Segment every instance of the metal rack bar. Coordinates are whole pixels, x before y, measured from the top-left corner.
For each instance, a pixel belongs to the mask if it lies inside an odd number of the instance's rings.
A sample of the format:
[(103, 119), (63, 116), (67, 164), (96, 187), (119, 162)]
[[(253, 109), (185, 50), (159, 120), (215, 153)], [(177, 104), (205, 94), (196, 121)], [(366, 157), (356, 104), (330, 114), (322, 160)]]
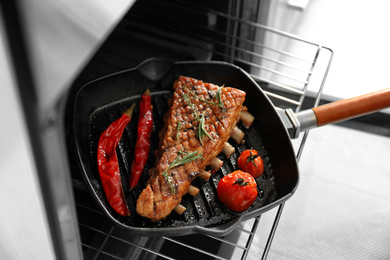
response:
[[(229, 48), (233, 51), (228, 54), (213, 50), (213, 54), (218, 55), (233, 63), (242, 63), (261, 70), (265, 71), (297, 83), (289, 86), (278, 82), (262, 78), (257, 75), (252, 75), (261, 81), (267, 81), (271, 84), (303, 96), (309, 82), (309, 79), (312, 74), (315, 63), (318, 56), (315, 53), (322, 47), (317, 44), (312, 43), (299, 38), (293, 35), (282, 32), (259, 24), (246, 21), (236, 17), (236, 15), (230, 15), (218, 12), (215, 12), (216, 15), (234, 22), (234, 24), (245, 23), (255, 28), (274, 33), (292, 40), (310, 45), (313, 49), (314, 55), (314, 59), (310, 61), (306, 59), (299, 59), (299, 56), (283, 50), (278, 50), (274, 48), (268, 48), (282, 56), (292, 57), (296, 60), (303, 60), (305, 63), (305, 68), (298, 68), (295, 63), (282, 62), (274, 58), (265, 56), (255, 52), (241, 48), (238, 46), (230, 46), (223, 42), (219, 42), (210, 38), (198, 37), (199, 40), (204, 40), (213, 44), (226, 48)], [(305, 74), (301, 78), (297, 78), (297, 75), (290, 75), (284, 72), (249, 61), (242, 59), (236, 55), (230, 56), (236, 51), (245, 53), (249, 55), (253, 58), (259, 58), (273, 62), (278, 65), (298, 71)], [(238, 37), (234, 29), (232, 34), (230, 34), (216, 30), (209, 29), (207, 30), (212, 30), (212, 33), (228, 37), (233, 42), (244, 41), (252, 44), (253, 46), (264, 47), (264, 44), (263, 44)], [(189, 34), (185, 31), (172, 26), (167, 26), (168, 32), (176, 32), (179, 34)], [(178, 19), (178, 23), (187, 24), (190, 26), (198, 26), (200, 25), (190, 23), (191, 21)], [(198, 48), (207, 51), (206, 47), (198, 46)], [(212, 12), (212, 10), (207, 10), (208, 12)], [(145, 18), (140, 17), (141, 20)], [(301, 85), (300, 87), (295, 84)]]
[(175, 243), (186, 248), (196, 251), (200, 252), (206, 256), (210, 256), (214, 258), (215, 259), (226, 260), (226, 258), (221, 257), (215, 254), (213, 254), (204, 250), (197, 248), (188, 244), (183, 243), (172, 238), (167, 237), (163, 237), (164, 239)]
[(271, 245), (277, 229), (282, 212), (284, 207), (285, 203), (282, 203), (279, 207), (274, 221), (269, 235), (268, 238), (266, 245), (263, 252), (262, 259), (266, 259), (268, 255)]
[(241, 259), (246, 259), (248, 255), (250, 247), (251, 247), (253, 240), (255, 236), (256, 231), (259, 224), (260, 218), (262, 216), (257, 216), (259, 217), (256, 217), (253, 225), (251, 231), (250, 236), (247, 241), (244, 252), (243, 253)]
[[(310, 75), (312, 72), (312, 70), (297, 68), (296, 65), (287, 63), (274, 58), (265, 56), (258, 53), (241, 48), (237, 46), (232, 46), (225, 43), (216, 41), (211, 38), (198, 37), (198, 39), (205, 40), (213, 44), (220, 45), (221, 47), (230, 48), (231, 52), (228, 54), (214, 50), (213, 53), (219, 55), (223, 57), (227, 60), (232, 63), (237, 62), (246, 63), (251, 66), (261, 69), (266, 70), (273, 73), (298, 82), (299, 83), (306, 84), (308, 83), (307, 79), (303, 80), (287, 74), (284, 74), (276, 70), (251, 62), (241, 59), (235, 55), (231, 55), (237, 51), (245, 53), (255, 57), (270, 61), (288, 68)], [(236, 29), (234, 29), (232, 34), (227, 33), (215, 30), (212, 30), (213, 33), (218, 34), (222, 36), (228, 37), (232, 42), (244, 41), (258, 47), (266, 48), (266, 46), (260, 43), (241, 38), (235, 34), (237, 34)], [(273, 48), (268, 47), (268, 49), (273, 51), (281, 55), (287, 56), (304, 62), (311, 68), (315, 63), (315, 61), (309, 61), (301, 58), (291, 53)], [(171, 32), (175, 31), (181, 34), (189, 34), (185, 30), (181, 30), (175, 27), (171, 26), (167, 26), (167, 30)], [(233, 16), (225, 16), (226, 18), (235, 22), (235, 24), (239, 24), (241, 21), (240, 19)], [(178, 20), (179, 23), (186, 23), (190, 26), (200, 26), (190, 22), (186, 20)], [(267, 27), (261, 26), (260, 29), (267, 31)], [(199, 49), (208, 50), (205, 47), (199, 46)], [(281, 36), (281, 31), (277, 33)], [(144, 18), (140, 17), (138, 18), (142, 20)], [(290, 39), (297, 39), (294, 37)]]
[[(151, 250), (148, 248), (135, 243), (129, 242), (128, 240), (122, 239), (116, 236), (113, 236), (110, 231), (107, 233), (95, 228), (93, 228), (89, 226), (84, 224), (80, 224), (80, 225), (90, 229), (105, 236), (106, 241), (109, 237), (116, 239), (125, 243), (129, 245), (140, 249), (153, 254), (157, 256), (162, 257), (166, 259), (175, 259), (170, 257), (163, 254), (161, 254), (156, 251)], [(82, 244), (82, 245), (91, 249), (97, 250), (98, 252), (112, 257), (116, 259), (124, 259), (106, 251), (103, 249), (104, 243), (98, 248), (96, 248), (90, 245), (83, 243)]]

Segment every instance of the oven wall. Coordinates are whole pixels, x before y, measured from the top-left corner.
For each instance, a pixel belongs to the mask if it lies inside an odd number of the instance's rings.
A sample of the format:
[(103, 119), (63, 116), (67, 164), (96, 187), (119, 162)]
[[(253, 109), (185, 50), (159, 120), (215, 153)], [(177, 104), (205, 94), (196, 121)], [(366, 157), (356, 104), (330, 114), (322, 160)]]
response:
[(2, 147), (0, 150), (0, 206), (1, 210), (0, 217), (0, 259), (54, 259), (54, 252), (44, 207), (39, 186), (35, 164), (32, 155), (32, 151), (27, 132), (28, 130), (24, 118), (23, 112), (17, 90), (14, 74), (11, 63), (9, 59), (9, 49), (7, 45), (3, 20), (0, 20), (0, 69), (1, 73), (0, 82), (2, 92), (0, 96), (0, 117), (2, 121), (2, 125), (0, 129), (0, 142)]
[[(2, 222), (7, 226), (0, 226), (0, 253), (1, 259), (82, 259), (81, 248), (68, 162), (66, 155), (63, 121), (64, 101), (66, 97), (67, 88), (79, 70), (89, 58), (116, 23), (135, 1), (129, 0), (117, 1), (113, 3), (86, 0), (74, 2), (64, 1), (48, 1), (44, 0), (30, 1), (0, 1), (2, 14), (1, 27), (1, 39), (5, 46), (1, 46), (1, 64), (4, 69), (1, 77), (3, 93), (1, 97), (6, 99), (1, 108), (4, 112), (5, 120), (9, 121), (10, 128), (2, 129), (2, 136), (8, 135), (2, 143), (9, 151), (1, 160), (6, 160), (1, 172), (2, 184), (6, 186), (1, 190)], [(10, 80), (14, 76), (14, 83)]]

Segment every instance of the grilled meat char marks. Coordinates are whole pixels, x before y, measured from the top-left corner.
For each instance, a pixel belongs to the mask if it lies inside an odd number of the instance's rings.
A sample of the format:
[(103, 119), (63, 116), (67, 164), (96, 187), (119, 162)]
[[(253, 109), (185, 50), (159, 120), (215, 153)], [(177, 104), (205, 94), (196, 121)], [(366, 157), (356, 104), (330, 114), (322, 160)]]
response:
[[(245, 92), (234, 88), (226, 87), (221, 88), (216, 85), (207, 83), (191, 78), (180, 76), (174, 84), (174, 94), (170, 102), (170, 107), (164, 117), (165, 124), (159, 135), (160, 139), (159, 149), (156, 153), (156, 163), (154, 168), (149, 171), (150, 177), (147, 183), (147, 187), (143, 190), (138, 199), (136, 208), (139, 215), (149, 218), (152, 221), (158, 221), (166, 218), (181, 201), (182, 196), (186, 194), (192, 181), (222, 150), (238, 120), (245, 97)], [(176, 167), (168, 168), (178, 156), (183, 157), (187, 154), (197, 151), (203, 157)], [(202, 120), (204, 120), (203, 134), (199, 134), (199, 128)]]

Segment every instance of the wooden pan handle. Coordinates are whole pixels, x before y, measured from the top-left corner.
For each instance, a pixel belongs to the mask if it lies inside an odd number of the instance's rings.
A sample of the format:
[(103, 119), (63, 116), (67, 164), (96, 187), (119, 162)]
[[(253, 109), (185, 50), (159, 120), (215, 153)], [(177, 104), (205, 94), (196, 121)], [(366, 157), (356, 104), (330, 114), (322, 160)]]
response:
[(390, 88), (348, 99), (338, 101), (317, 107), (312, 109), (316, 115), (317, 119), (317, 126), (322, 126), (328, 124), (334, 123), (356, 117), (360, 116), (390, 107)]

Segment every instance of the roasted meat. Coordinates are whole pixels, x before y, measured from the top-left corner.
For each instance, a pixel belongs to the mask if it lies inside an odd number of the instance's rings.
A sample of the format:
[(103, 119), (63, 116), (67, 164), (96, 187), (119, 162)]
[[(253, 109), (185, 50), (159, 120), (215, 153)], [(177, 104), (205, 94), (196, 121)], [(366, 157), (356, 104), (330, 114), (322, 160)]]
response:
[(239, 119), (246, 93), (240, 90), (229, 87), (222, 87), (184, 76), (180, 76), (174, 83), (174, 94), (170, 102), (170, 107), (164, 117), (165, 124), (159, 135), (160, 139), (159, 149), (156, 153), (156, 165), (149, 171), (150, 176), (147, 185), (138, 198), (136, 207), (137, 213), (155, 222), (166, 218), (181, 201), (182, 197), (187, 193), (191, 183), (212, 161), (223, 149)]

